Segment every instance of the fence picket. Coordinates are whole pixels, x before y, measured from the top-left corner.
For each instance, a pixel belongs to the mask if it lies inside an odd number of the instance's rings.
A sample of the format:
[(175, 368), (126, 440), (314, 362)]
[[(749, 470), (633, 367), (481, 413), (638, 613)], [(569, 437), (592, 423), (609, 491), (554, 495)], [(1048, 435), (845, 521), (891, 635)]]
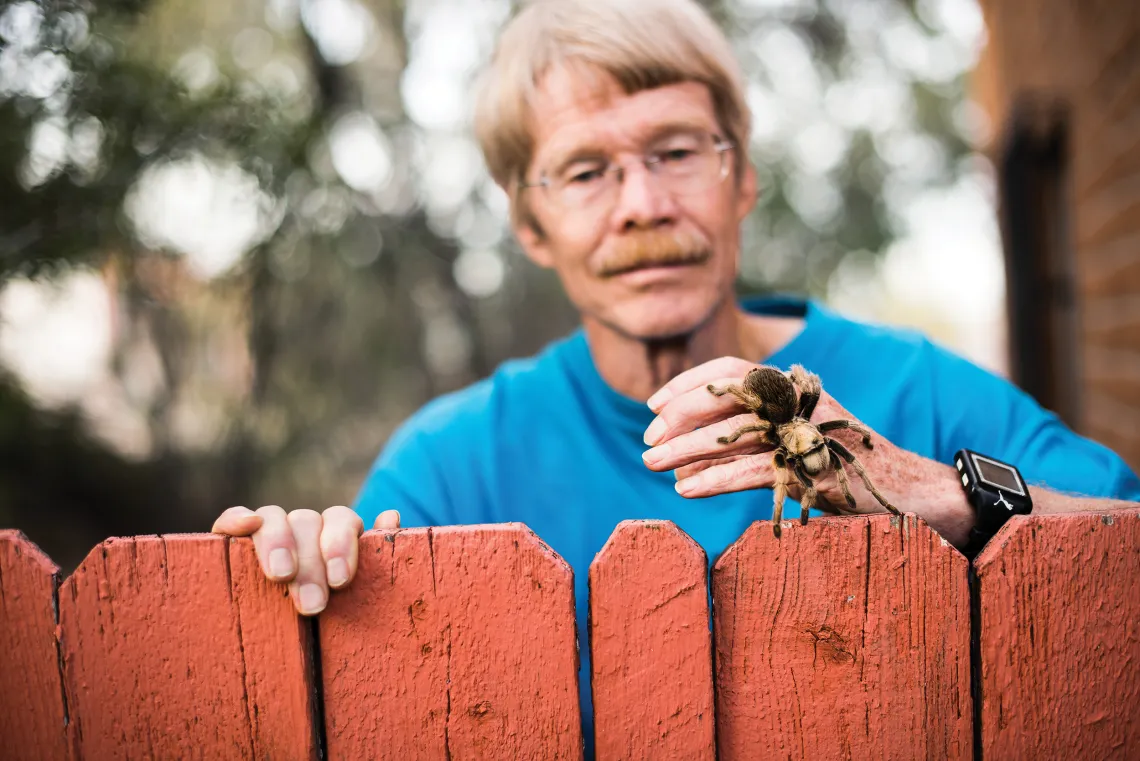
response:
[(15, 752), (20, 759), (52, 761), (71, 757), (66, 740), (66, 716), (57, 646), (54, 600), (58, 582), (58, 567), (18, 530), (0, 530), (0, 734), (7, 752)]
[(981, 730), (983, 758), (1064, 758), (1133, 759), (1140, 755), (1140, 601), (1134, 585), (1140, 577), (1140, 508), (1100, 513), (1015, 517), (978, 557), (975, 565), (980, 615), (981, 697)]
[(94, 549), (60, 589), (61, 643), (73, 738), (81, 758), (314, 759), (318, 751), (305, 670), (307, 625), (301, 625), (282, 586), (267, 584), (257, 569), (250, 540), (231, 541), (215, 535), (110, 539)]
[(786, 523), (781, 540), (773, 536), (770, 522), (755, 523), (718, 560), (713, 569), (714, 624), (716, 651), (718, 746), (721, 759), (808, 758), (958, 759), (972, 757), (967, 560), (911, 514), (900, 518), (885, 516), (815, 519), (805, 527)]
[(319, 624), (327, 745), (329, 760), (366, 758), (416, 761), (447, 758), (447, 646), (446, 612), (436, 597), (432, 563), (431, 537), (428, 529), (365, 532), (360, 541), (357, 576), (346, 590), (334, 591)]
[(521, 523), (366, 533), (362, 539), (358, 576), (348, 589), (335, 593), (319, 624), (329, 758), (426, 759), (529, 758), (581, 759), (583, 750), (578, 699), (572, 571), (568, 565)]
[(709, 629), (707, 556), (702, 548), (671, 521), (622, 521), (589, 567), (590, 638), (597, 760), (654, 758), (715, 759), (711, 633)]

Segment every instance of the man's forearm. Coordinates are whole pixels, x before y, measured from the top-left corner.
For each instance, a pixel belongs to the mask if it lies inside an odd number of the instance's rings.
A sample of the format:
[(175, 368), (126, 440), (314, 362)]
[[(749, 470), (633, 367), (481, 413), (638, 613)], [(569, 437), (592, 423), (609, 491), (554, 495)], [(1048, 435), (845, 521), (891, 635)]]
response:
[[(968, 541), (970, 529), (975, 526), (975, 512), (967, 500), (959, 480), (959, 473), (952, 467), (928, 460), (929, 482), (932, 486), (927, 499), (911, 508), (945, 539), (961, 549)], [(1062, 494), (1042, 487), (1029, 487), (1033, 503), (1033, 514), (1038, 515), (1090, 511), (1111, 510), (1138, 507), (1140, 503), (1121, 500)]]
[(954, 467), (922, 458), (925, 462), (929, 475), (926, 483), (931, 484), (928, 498), (921, 501), (912, 509), (947, 541), (960, 549), (965, 546), (969, 538), (969, 532), (975, 526), (976, 518), (974, 510), (969, 503), (959, 480), (959, 475)]
[(1139, 507), (1140, 503), (1116, 499), (1090, 497), (1075, 495), (1067, 495), (1040, 487), (1030, 487), (1034, 514), (1052, 514), (1074, 512), (1112, 510)]

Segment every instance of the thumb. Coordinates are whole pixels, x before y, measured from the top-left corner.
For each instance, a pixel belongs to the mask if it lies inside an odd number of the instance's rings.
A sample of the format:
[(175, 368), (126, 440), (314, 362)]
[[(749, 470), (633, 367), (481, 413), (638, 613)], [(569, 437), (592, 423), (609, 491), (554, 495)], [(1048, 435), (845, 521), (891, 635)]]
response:
[(374, 522), (373, 529), (396, 529), (400, 528), (400, 513), (396, 510), (388, 510), (380, 513)]

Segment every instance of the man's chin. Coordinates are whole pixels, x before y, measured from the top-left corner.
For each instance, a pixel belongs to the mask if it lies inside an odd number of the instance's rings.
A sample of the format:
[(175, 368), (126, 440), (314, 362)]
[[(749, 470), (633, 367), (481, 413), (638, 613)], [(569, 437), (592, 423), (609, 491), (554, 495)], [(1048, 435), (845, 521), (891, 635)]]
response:
[(715, 305), (707, 303), (695, 304), (686, 304), (675, 299), (660, 304), (644, 303), (644, 299), (638, 299), (639, 303), (616, 309), (609, 322), (622, 333), (631, 338), (642, 341), (661, 341), (681, 338), (691, 335), (707, 322), (715, 310)]

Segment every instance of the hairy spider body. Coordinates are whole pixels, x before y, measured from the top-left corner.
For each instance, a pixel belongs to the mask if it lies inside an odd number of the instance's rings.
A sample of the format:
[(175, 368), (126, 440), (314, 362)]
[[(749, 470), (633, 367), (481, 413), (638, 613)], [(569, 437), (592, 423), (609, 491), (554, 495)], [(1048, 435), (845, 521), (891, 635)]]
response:
[(814, 424), (809, 421), (822, 392), (819, 377), (794, 364), (787, 376), (775, 367), (763, 366), (751, 370), (741, 384), (718, 388), (710, 384), (707, 389), (716, 396), (730, 394), (760, 419), (758, 423), (741, 427), (728, 436), (717, 438), (720, 444), (731, 444), (747, 433), (760, 433), (763, 441), (773, 447), (773, 464), (775, 471), (773, 525), (775, 537), (779, 538), (783, 504), (790, 479), (794, 478), (802, 488), (801, 523), (806, 524), (809, 511), (816, 503), (818, 495), (813, 479), (834, 471), (849, 508), (856, 508), (843, 464), (850, 465), (873, 496), (893, 514), (900, 514), (875, 488), (861, 463), (844, 445), (826, 435), (827, 431), (849, 428), (862, 434), (862, 444), (869, 449), (873, 447), (870, 430), (855, 421), (837, 420)]
[(798, 417), (787, 423), (780, 425), (776, 430), (776, 435), (786, 453), (787, 458), (794, 463), (801, 465), (808, 476), (816, 476), (825, 471), (831, 464), (831, 452), (827, 449), (825, 438), (813, 424)]

